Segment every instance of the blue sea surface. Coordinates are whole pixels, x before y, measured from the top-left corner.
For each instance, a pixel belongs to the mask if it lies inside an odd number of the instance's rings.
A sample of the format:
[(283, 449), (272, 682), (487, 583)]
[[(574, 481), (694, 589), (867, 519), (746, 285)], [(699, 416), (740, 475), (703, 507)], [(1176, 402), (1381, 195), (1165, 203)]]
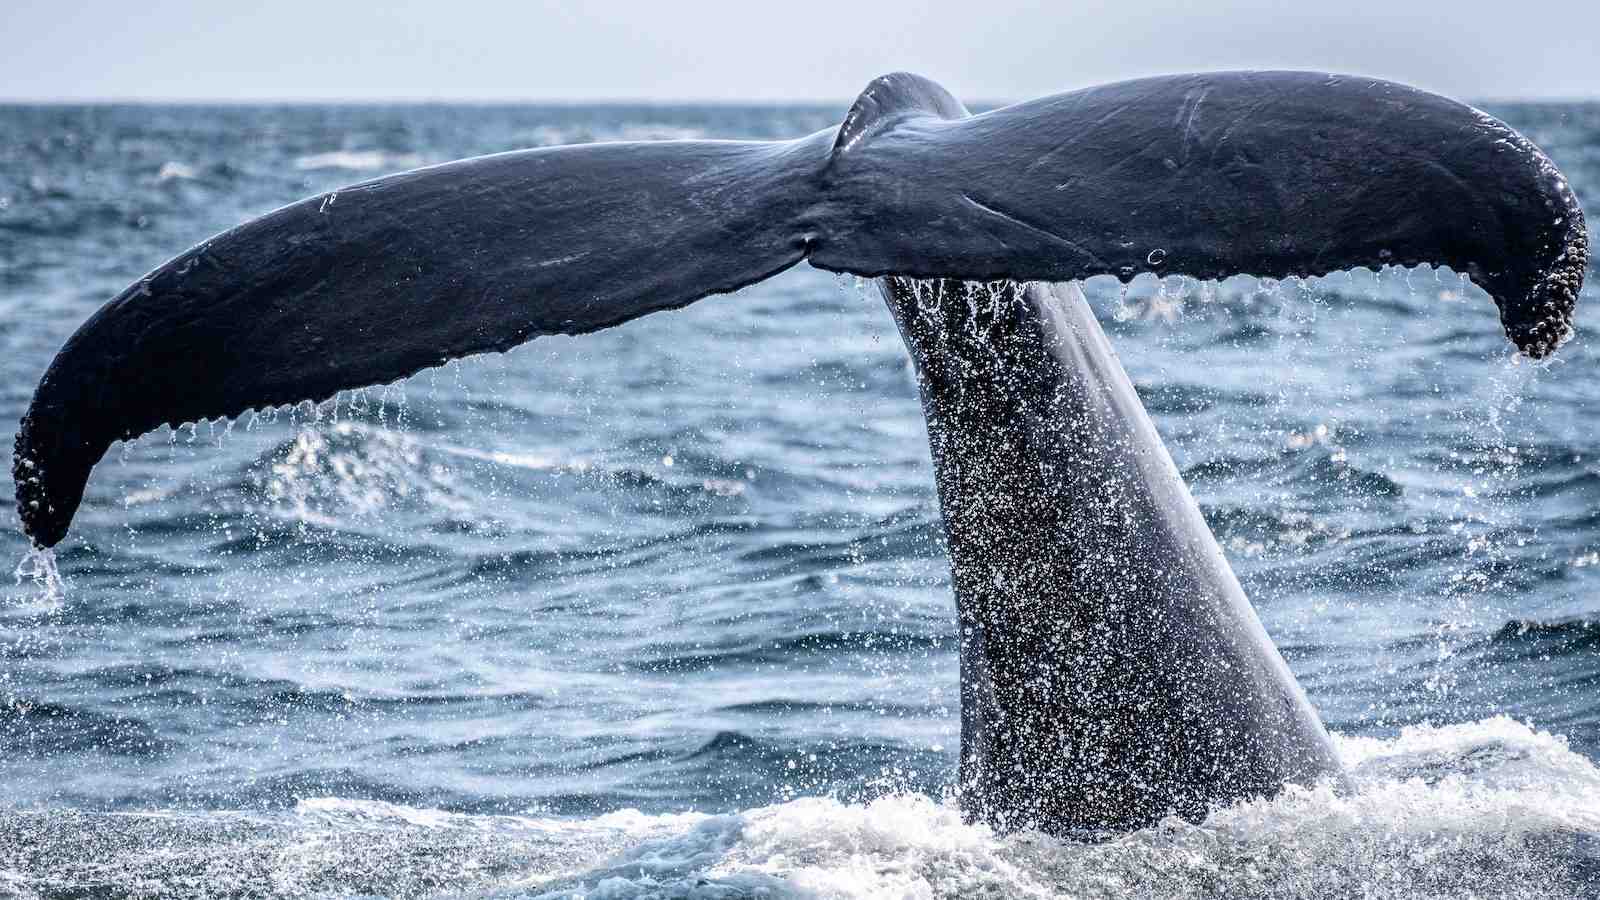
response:
[[(582, 338), (548, 337), (323, 403), (156, 433), (111, 449), (58, 556), (63, 592), (25, 574), (0, 588), (0, 897), (165, 896), (931, 897), (1600, 897), (1600, 357), (1593, 324), (1600, 294), (1591, 270), (1574, 340), (1547, 364), (1515, 357), (1486, 295), (1449, 270), (1358, 270), (1305, 281), (1090, 280), (1085, 290), (1266, 626), (1337, 738), (1354, 786), (1308, 789), (1087, 846), (963, 825), (953, 790), (960, 736), (954, 608), (922, 416), (904, 347), (875, 290), (803, 265), (764, 283)], [(92, 311), (146, 271), (217, 231), (301, 197), (390, 171), (517, 147), (618, 139), (793, 137), (837, 124), (844, 107), (498, 106), (0, 106), (0, 446), (6, 447), (49, 358)], [(1549, 153), (1600, 222), (1600, 104), (1492, 106)], [(0, 559), (25, 560), (10, 475), (0, 485)]]

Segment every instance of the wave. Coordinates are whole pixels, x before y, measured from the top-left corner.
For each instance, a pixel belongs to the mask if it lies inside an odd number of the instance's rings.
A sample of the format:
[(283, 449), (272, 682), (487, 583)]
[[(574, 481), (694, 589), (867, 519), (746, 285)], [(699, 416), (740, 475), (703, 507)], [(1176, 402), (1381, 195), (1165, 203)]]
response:
[(1508, 649), (1523, 657), (1543, 659), (1600, 650), (1600, 620), (1576, 616), (1551, 620), (1521, 619), (1508, 621), (1489, 639), (1492, 645)]
[(751, 667), (792, 662), (797, 657), (818, 657), (836, 661), (846, 654), (866, 654), (887, 655), (955, 651), (956, 634), (908, 629), (891, 630), (871, 629), (855, 631), (821, 630), (728, 644), (720, 647), (710, 646), (704, 640), (693, 642), (694, 652), (682, 652), (684, 643), (660, 642), (640, 649), (643, 658), (629, 663), (630, 668), (649, 673), (684, 673), (743, 666)]
[[(1097, 844), (1064, 842), (1036, 833), (1004, 835), (962, 821), (958, 799), (894, 790), (860, 802), (810, 796), (725, 814), (613, 812), (585, 818), (466, 814), (371, 800), (309, 798), (282, 812), (18, 810), (0, 812), (0, 886), (24, 896), (130, 896), (141, 892), (190, 897), (315, 895), (666, 898), (928, 897), (1265, 898), (1293, 897), (1566, 898), (1593, 895), (1600, 886), (1600, 771), (1556, 737), (1500, 717), (1455, 726), (1410, 728), (1393, 738), (1340, 738), (1338, 747), (1351, 773), (1347, 790), (1326, 784), (1220, 810), (1199, 826), (1175, 819)], [(701, 750), (712, 759), (752, 739), (726, 736)]]
[(152, 757), (167, 753), (173, 746), (161, 737), (153, 726), (135, 717), (104, 713), (56, 703), (36, 701), (20, 695), (0, 696), (0, 754), (43, 757), (87, 751), (119, 756)]

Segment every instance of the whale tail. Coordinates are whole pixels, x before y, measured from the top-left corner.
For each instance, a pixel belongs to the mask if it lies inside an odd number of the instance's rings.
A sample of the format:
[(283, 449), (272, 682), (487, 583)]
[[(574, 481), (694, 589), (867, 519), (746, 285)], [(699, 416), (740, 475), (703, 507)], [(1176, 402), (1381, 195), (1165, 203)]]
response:
[(1465, 272), (1493, 295), (1511, 341), (1535, 358), (1552, 352), (1568, 333), (1588, 250), (1582, 214), (1569, 187), (1545, 155), (1511, 128), (1475, 109), (1401, 85), (1308, 72), (1190, 74), (1144, 79), (1067, 93), (972, 116), (945, 90), (918, 75), (890, 74), (869, 84), (840, 128), (792, 141), (619, 143), (526, 150), (454, 162), (373, 180), (295, 203), (216, 236), (152, 271), (106, 304), (72, 336), (45, 372), (16, 438), (14, 469), (21, 522), (35, 545), (50, 547), (65, 537), (92, 469), (112, 443), (167, 425), (218, 418), (398, 379), (453, 358), (507, 349), (539, 335), (590, 332), (762, 280), (804, 259), (821, 268), (864, 275), (1063, 281), (1098, 275), (1313, 275), (1364, 265), (1436, 263)]

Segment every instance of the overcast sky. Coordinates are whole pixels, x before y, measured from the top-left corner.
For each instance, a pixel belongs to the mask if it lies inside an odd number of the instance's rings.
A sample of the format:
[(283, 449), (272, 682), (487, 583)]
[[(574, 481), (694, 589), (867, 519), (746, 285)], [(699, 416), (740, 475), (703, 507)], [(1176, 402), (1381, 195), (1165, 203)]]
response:
[(1103, 81), (1163, 72), (1253, 67), (1307, 68), (1377, 75), (1467, 99), (1600, 97), (1600, 0), (1493, 2), (1466, 0), (1191, 0), (1105, 0), (910, 2), (899, 0), (792, 0), (782, 3), (675, 0), (612, 2), (518, 0), (396, 0), (370, 5), (318, 0), (0, 0), (0, 99), (70, 99), (765, 100), (848, 100), (875, 74), (902, 68), (928, 74), (968, 101), (1021, 99)]

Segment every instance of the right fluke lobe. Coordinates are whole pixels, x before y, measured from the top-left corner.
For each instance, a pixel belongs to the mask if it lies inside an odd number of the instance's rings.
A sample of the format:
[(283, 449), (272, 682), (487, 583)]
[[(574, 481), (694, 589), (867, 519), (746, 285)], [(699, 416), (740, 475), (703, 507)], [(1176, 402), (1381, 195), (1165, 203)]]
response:
[(1505, 123), (1467, 105), (1389, 81), (1306, 72), (1226, 72), (1146, 78), (1069, 92), (964, 118), (929, 112), (885, 117), (888, 124), (866, 129), (834, 168), (835, 204), (850, 211), (810, 261), (820, 267), (859, 274), (983, 280), (1069, 281), (1105, 274), (1127, 281), (1144, 272), (1218, 279), (1238, 274), (1277, 278), (1318, 275), (1360, 267), (1447, 265), (1471, 277), (1495, 299), (1508, 337), (1528, 356), (1548, 356), (1569, 333), (1589, 249), (1583, 214), (1567, 181), (1543, 152)]

